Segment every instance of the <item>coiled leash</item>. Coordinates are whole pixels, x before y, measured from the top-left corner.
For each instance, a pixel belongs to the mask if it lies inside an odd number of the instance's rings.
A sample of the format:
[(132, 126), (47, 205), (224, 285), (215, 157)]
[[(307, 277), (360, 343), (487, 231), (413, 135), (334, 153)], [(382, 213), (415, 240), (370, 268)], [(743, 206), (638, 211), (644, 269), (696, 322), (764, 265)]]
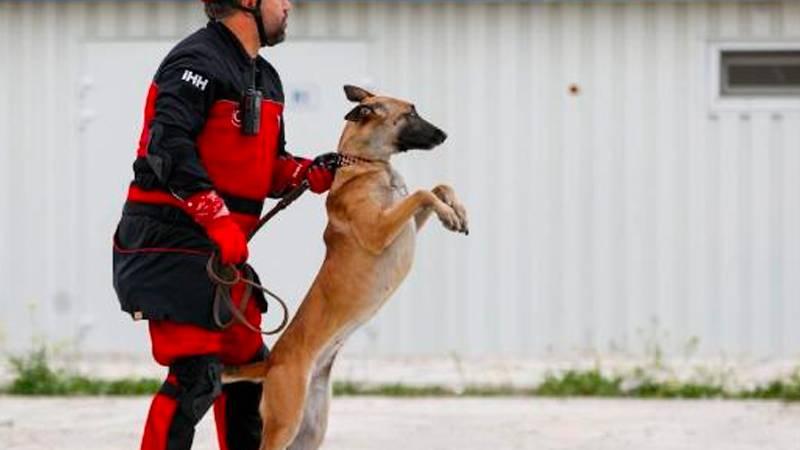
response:
[[(216, 325), (222, 329), (230, 327), (237, 320), (251, 331), (266, 335), (273, 335), (282, 331), (287, 325), (289, 315), (287, 305), (280, 297), (263, 286), (253, 281), (255, 277), (255, 272), (247, 263), (243, 264), (240, 270), (236, 265), (222, 265), (215, 251), (209, 259), (206, 266), (207, 274), (214, 284), (213, 319)], [(278, 302), (283, 312), (283, 318), (280, 324), (272, 330), (265, 331), (251, 324), (244, 315), (245, 311), (252, 294), (254, 288), (259, 290)], [(248, 243), (260, 229), (279, 212), (287, 207), (301, 196), (309, 187), (308, 182), (304, 180), (301, 184), (286, 195), (269, 211), (262, 217), (247, 238)], [(241, 282), (246, 286), (238, 306), (234, 304), (231, 293), (232, 287)], [(229, 322), (223, 321), (221, 317), (223, 307), (227, 307), (233, 316)]]

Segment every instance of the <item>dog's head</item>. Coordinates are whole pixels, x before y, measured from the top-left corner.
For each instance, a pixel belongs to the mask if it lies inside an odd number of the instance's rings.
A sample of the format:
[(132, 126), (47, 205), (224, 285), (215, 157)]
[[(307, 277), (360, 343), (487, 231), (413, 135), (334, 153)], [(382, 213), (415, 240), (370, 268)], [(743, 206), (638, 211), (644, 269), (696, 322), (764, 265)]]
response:
[(344, 117), (348, 122), (343, 133), (339, 148), (358, 153), (363, 157), (386, 159), (395, 153), (416, 149), (429, 150), (443, 143), (447, 136), (445, 132), (419, 116), (413, 104), (386, 96), (377, 96), (362, 88), (348, 85), (344, 87), (347, 99), (358, 104)]

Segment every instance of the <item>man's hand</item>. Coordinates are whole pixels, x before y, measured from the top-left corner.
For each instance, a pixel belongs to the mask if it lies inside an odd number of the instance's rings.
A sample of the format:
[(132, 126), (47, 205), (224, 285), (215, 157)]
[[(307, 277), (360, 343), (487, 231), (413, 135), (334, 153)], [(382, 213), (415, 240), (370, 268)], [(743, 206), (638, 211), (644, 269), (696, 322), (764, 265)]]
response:
[(233, 220), (222, 198), (213, 191), (204, 191), (193, 195), (184, 201), (183, 208), (196, 222), (204, 228), (208, 236), (219, 247), (220, 261), (224, 264), (237, 264), (246, 261), (248, 255), (247, 240), (242, 230)]
[(249, 253), (247, 245), (247, 241), (240, 227), (228, 215), (212, 220), (206, 227), (207, 234), (219, 249), (220, 262), (223, 264), (238, 264), (246, 261)]
[(309, 187), (311, 191), (318, 194), (326, 192), (332, 185), (335, 173), (339, 166), (340, 162), (340, 155), (337, 153), (326, 153), (316, 157), (311, 164), (306, 174), (306, 179), (309, 183)]

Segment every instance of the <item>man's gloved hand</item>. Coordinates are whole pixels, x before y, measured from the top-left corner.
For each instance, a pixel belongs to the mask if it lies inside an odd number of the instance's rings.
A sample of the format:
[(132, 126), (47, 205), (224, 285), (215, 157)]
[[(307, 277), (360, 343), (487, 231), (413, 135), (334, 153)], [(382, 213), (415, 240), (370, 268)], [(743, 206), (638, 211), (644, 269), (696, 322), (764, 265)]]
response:
[(306, 179), (309, 183), (309, 187), (311, 191), (318, 194), (326, 192), (332, 185), (335, 173), (339, 166), (341, 156), (337, 153), (326, 153), (316, 157), (312, 162), (306, 173)]
[(233, 220), (222, 198), (213, 191), (204, 191), (193, 195), (184, 201), (183, 208), (196, 222), (204, 228), (209, 237), (219, 248), (220, 261), (224, 264), (237, 264), (246, 261), (248, 255), (247, 240), (242, 230)]
[(247, 241), (240, 227), (228, 215), (212, 220), (206, 227), (206, 232), (219, 249), (219, 256), (221, 264), (238, 264), (246, 261), (249, 254), (247, 245)]

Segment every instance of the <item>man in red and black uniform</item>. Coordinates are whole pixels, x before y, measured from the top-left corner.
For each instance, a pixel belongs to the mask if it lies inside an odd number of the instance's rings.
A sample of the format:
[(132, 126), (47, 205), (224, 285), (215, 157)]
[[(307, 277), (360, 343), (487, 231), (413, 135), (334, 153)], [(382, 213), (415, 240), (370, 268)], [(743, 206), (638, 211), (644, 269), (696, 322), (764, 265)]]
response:
[[(311, 190), (320, 194), (328, 190), (333, 178), (335, 155), (327, 154), (312, 160), (295, 157), (286, 152), (282, 117), (284, 98), (278, 72), (257, 53), (261, 47), (282, 42), (291, 5), (288, 0), (206, 0), (206, 12), (211, 19), (207, 26), (182, 41), (168, 55), (156, 73), (146, 101), (145, 118), (134, 167), (134, 175), (114, 241), (114, 285), (123, 309), (137, 320), (148, 320), (154, 360), (170, 369), (166, 380), (153, 400), (147, 420), (141, 448), (145, 450), (182, 450), (191, 448), (195, 425), (213, 405), (221, 449), (246, 450), (259, 448), (261, 424), (258, 409), (261, 385), (249, 383), (220, 384), (221, 367), (225, 364), (241, 364), (265, 358), (267, 352), (260, 335), (237, 323), (221, 330), (212, 315), (213, 286), (204, 268), (211, 252), (217, 252), (223, 264), (243, 264), (248, 257), (247, 236), (257, 222), (266, 197), (280, 197), (307, 179)], [(262, 296), (248, 303), (244, 316), (258, 328), (265, 304)], [(237, 304), (244, 289), (241, 285), (232, 287), (233, 302)], [(230, 311), (223, 311), (223, 322), (231, 318)]]

